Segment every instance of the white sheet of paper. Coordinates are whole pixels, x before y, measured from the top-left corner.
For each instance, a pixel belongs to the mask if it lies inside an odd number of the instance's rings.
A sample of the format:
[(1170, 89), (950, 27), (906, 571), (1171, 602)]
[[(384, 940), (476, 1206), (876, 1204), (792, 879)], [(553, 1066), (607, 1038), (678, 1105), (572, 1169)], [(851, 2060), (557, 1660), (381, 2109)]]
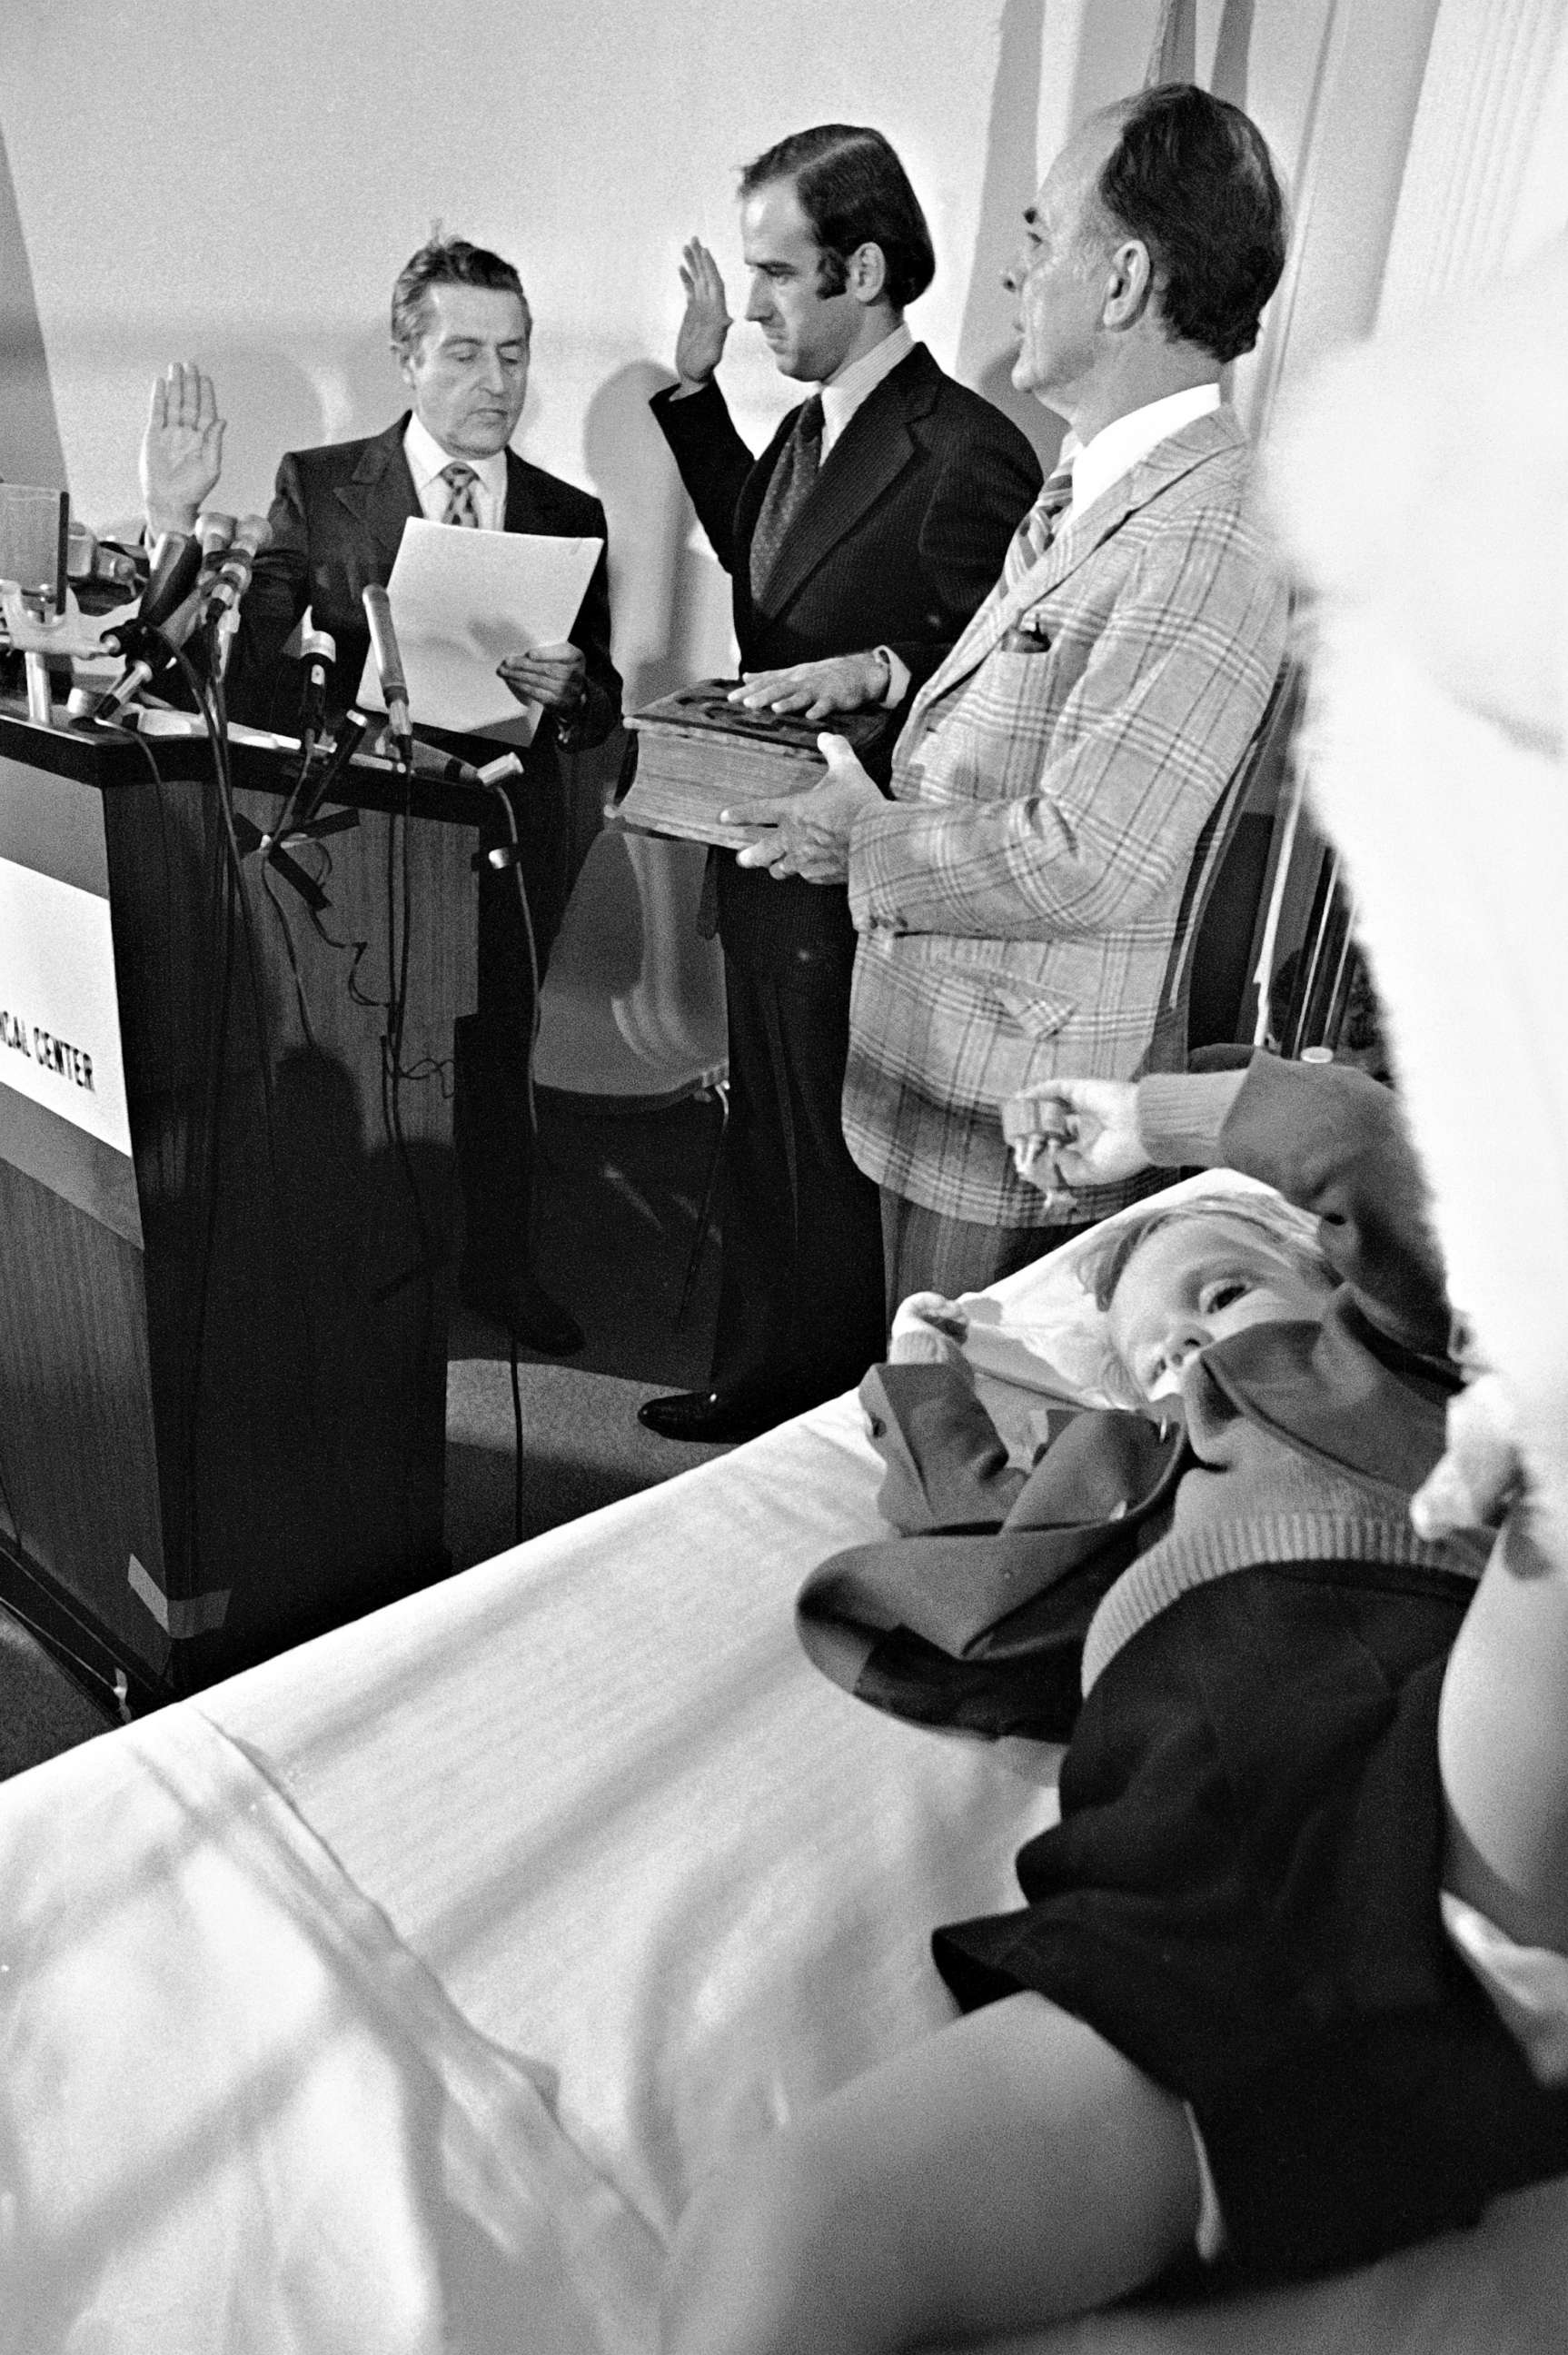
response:
[[(597, 538), (576, 538), (462, 528), (415, 517), (406, 524), (388, 590), (414, 723), (520, 743), (531, 741), (540, 706), (519, 704), (496, 673), (497, 663), (508, 655), (566, 641), (603, 543)], [(384, 710), (373, 654), (368, 657), (358, 696), (363, 708)]]

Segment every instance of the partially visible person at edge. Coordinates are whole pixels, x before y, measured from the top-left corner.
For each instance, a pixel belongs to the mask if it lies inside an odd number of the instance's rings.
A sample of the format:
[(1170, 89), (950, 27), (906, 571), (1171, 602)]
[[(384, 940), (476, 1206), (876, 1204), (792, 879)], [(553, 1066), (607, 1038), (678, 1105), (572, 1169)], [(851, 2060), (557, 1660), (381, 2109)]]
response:
[[(462, 240), (434, 240), (412, 255), (392, 291), (391, 343), (411, 406), (379, 435), (285, 454), (278, 470), (270, 545), (256, 562), (229, 677), (229, 708), (233, 718), (293, 730), (298, 690), (283, 649), (305, 611), (336, 642), (327, 717), (334, 722), (357, 695), (369, 643), (361, 592), (389, 579), (407, 521), (419, 517), (461, 527), (606, 539), (600, 501), (522, 459), (508, 447), (527, 397), (532, 320), (518, 273), (508, 261)], [(459, 1287), (466, 1304), (541, 1354), (567, 1354), (583, 1345), (576, 1321), (538, 1282), (529, 1249), (534, 1165), (529, 1081), (535, 1006), (534, 974), (513, 871), (479, 868), (476, 1011), (456, 1024), (454, 1127), (465, 1217)], [(566, 644), (510, 654), (498, 669), (517, 701), (541, 706), (540, 722), (507, 793), (517, 830), (539, 978), (565, 909), (567, 840), (565, 788), (558, 755), (600, 743), (620, 719), (621, 682), (611, 657), (607, 563), (602, 551)], [(505, 823), (486, 794), (479, 839), (486, 850), (506, 845)], [(493, 741), (442, 739), (478, 766), (501, 750)]]
[[(1026, 438), (990, 404), (948, 378), (905, 325), (904, 311), (930, 284), (935, 266), (926, 222), (897, 155), (875, 129), (825, 123), (785, 138), (745, 167), (740, 186), (748, 320), (760, 327), (782, 375), (818, 390), (786, 416), (759, 460), (738, 434), (715, 378), (731, 323), (715, 259), (694, 239), (680, 270), (688, 298), (675, 357), (679, 381), (652, 403), (716, 555), (731, 575), (746, 704), (812, 714), (873, 705), (895, 717), (981, 603), (1041, 476)], [(840, 1121), (855, 936), (844, 890), (771, 879), (716, 850), (709, 865), (726, 972), (731, 1098), (719, 1320), (708, 1390), (650, 1400), (640, 1419), (667, 1438), (718, 1441), (745, 1438), (854, 1382), (885, 1342), (878, 1194), (846, 1150)], [(886, 779), (886, 749), (869, 754), (870, 775)]]
[(1283, 655), (1286, 600), (1265, 541), (1248, 516), (1249, 449), (1219, 385), (1224, 365), (1252, 348), (1285, 257), (1284, 204), (1265, 143), (1244, 113), (1197, 88), (1167, 84), (1094, 115), (1067, 144), (1026, 213), (1027, 242), (1008, 279), (1018, 296), (1019, 347), (1012, 379), (1068, 421), (1070, 454), (1018, 534), (1000, 579), (958, 645), (918, 694), (896, 746), (889, 801), (840, 740), (826, 739), (829, 775), (813, 793), (747, 812), (771, 824), (740, 863), (848, 890), (858, 934), (843, 1126), (854, 1161), (880, 1188), (889, 1305), (919, 1289), (952, 1295), (991, 1283), (1134, 1196), (1147, 1181), (1093, 1188), (1075, 1212), (1019, 1179), (1002, 1145), (998, 1106), (1061, 1070), (1115, 1078), (1185, 1065), (1184, 1020), (1165, 1003), (1183, 891), (1200, 833), (1256, 731)]

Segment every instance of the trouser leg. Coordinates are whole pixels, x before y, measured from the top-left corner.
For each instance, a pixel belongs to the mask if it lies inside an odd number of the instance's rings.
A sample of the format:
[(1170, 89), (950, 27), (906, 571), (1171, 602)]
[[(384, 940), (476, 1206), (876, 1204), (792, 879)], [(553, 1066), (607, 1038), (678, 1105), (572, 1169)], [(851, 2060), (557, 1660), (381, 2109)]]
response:
[(758, 972), (727, 955), (731, 1094), (726, 1166), (720, 1302), (710, 1386), (723, 1394), (763, 1398), (795, 1412), (851, 1386), (883, 1348), (880, 1220), (875, 1186), (854, 1166), (843, 1141), (841, 1114), (851, 949), (799, 958), (784, 969)]

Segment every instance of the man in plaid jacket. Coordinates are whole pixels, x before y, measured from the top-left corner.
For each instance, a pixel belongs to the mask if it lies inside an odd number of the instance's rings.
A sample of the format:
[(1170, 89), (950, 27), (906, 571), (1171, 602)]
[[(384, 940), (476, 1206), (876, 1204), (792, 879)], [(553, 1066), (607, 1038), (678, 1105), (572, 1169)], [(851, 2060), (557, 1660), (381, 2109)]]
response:
[(1002, 580), (910, 707), (885, 800), (838, 739), (823, 739), (830, 773), (813, 794), (756, 812), (772, 825), (741, 860), (821, 881), (846, 879), (859, 935), (843, 1120), (851, 1154), (880, 1187), (890, 1302), (923, 1288), (955, 1296), (1022, 1265), (1136, 1189), (1100, 1188), (1068, 1205), (1020, 1182), (1010, 1165), (998, 1117), (1001, 1101), (1062, 1071), (1119, 1078), (1184, 1063), (1185, 1040), (1160, 1013), (1187, 877), (1203, 828), (1253, 736), (1284, 652), (1285, 595), (1246, 506), (1249, 453), (1218, 384), (1223, 364), (1251, 347), (1284, 260), (1284, 207), (1264, 142), (1240, 111), (1189, 85), (1164, 85), (1093, 118), (1061, 153), (1025, 217), (1029, 244), (1008, 278), (1020, 313), (1014, 381), (1063, 416), (1072, 432), (1064, 458), (1010, 549)]

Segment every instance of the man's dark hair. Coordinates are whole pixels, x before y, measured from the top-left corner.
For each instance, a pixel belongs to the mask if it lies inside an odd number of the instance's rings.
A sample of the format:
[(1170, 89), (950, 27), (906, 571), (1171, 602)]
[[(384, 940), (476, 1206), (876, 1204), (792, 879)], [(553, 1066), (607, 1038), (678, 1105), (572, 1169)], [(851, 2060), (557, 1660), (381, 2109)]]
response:
[(1253, 122), (1237, 107), (1190, 84), (1168, 83), (1147, 90), (1129, 103), (1115, 146), (1099, 175), (1098, 199), (1113, 228), (1142, 240), (1151, 252), (1160, 314), (1172, 338), (1190, 342), (1221, 362), (1253, 349), (1262, 312), (1284, 269), (1286, 228), (1285, 205), (1267, 145)]
[(926, 290), (934, 276), (934, 255), (924, 215), (895, 151), (881, 133), (869, 127), (825, 123), (788, 136), (754, 159), (741, 173), (740, 189), (742, 198), (774, 181), (790, 180), (821, 251), (817, 285), (824, 294), (841, 293), (848, 282), (848, 261), (861, 245), (874, 242), (882, 251), (886, 269), (885, 290), (890, 304), (900, 311)]
[(443, 284), (459, 284), (514, 293), (522, 305), (525, 340), (531, 338), (531, 314), (517, 268), (494, 252), (460, 239), (434, 238), (416, 251), (404, 267), (394, 286), (391, 304), (391, 334), (393, 345), (401, 353), (416, 346), (425, 328), (425, 295), (432, 287)]

